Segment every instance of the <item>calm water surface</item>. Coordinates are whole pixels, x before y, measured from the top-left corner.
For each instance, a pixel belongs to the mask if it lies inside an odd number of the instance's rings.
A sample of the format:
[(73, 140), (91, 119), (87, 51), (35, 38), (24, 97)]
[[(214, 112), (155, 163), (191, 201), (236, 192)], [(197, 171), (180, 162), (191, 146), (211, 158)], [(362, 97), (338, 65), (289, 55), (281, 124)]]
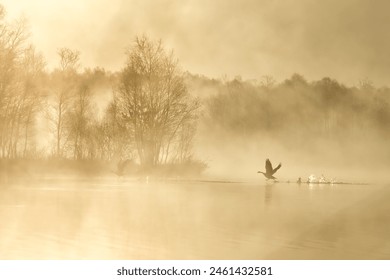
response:
[(185, 182), (158, 182), (146, 183), (128, 179), (123, 180), (98, 178), (94, 179), (47, 179), (37, 182), (0, 184), (0, 259), (390, 259), (390, 186), (372, 185), (313, 185), (250, 183)]

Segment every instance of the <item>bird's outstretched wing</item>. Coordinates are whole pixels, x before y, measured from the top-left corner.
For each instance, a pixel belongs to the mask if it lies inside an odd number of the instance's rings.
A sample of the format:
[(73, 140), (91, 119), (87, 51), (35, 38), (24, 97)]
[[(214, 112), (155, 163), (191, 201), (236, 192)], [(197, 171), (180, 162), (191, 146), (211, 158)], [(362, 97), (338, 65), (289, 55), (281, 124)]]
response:
[(282, 165), (280, 162), (279, 164), (274, 170), (273, 168), (272, 174), (276, 173), (278, 169), (280, 169)]
[(265, 167), (267, 175), (268, 174), (272, 174), (273, 170), (272, 165), (269, 159), (266, 159)]

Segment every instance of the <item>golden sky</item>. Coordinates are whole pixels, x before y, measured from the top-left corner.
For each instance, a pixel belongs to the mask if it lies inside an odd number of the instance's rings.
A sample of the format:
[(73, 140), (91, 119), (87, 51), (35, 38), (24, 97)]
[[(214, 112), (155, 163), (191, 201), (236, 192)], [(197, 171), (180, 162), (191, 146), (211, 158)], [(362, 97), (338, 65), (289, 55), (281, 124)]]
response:
[(390, 1), (380, 0), (330, 0), (326, 1), (308, 0), (129, 0), (69, 0), (61, 1), (39, 0), (2, 0), (10, 19), (23, 15), (28, 19), (33, 41), (39, 51), (44, 54), (50, 67), (56, 66), (56, 49), (64, 47), (80, 50), (83, 65), (87, 67), (101, 66), (111, 70), (119, 70), (124, 62), (124, 52), (137, 34), (145, 34), (157, 39), (161, 38), (168, 48), (173, 48), (184, 70), (217, 78), (226, 75), (230, 78), (240, 74), (243, 78), (258, 78), (264, 75), (272, 75), (279, 81), (297, 72), (312, 80), (328, 76), (350, 85), (357, 85), (360, 79), (369, 78), (379, 86), (390, 85), (390, 58), (388, 54), (390, 43), (388, 32), (390, 25)]

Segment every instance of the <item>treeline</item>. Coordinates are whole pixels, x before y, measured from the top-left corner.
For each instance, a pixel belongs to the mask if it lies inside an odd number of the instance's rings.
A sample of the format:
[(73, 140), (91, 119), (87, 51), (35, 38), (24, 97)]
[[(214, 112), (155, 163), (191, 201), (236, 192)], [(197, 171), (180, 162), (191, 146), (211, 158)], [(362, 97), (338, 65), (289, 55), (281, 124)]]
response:
[(33, 134), (32, 129), (35, 116), (41, 107), (41, 94), (39, 86), (39, 81), (44, 65), (42, 56), (36, 53), (34, 47), (26, 43), (28, 37), (27, 34), (24, 21), (20, 20), (9, 24), (4, 20), (5, 12), (4, 8), (0, 5), (0, 157), (9, 157), (26, 156), (28, 152), (31, 139)]
[(0, 159), (31, 159), (44, 158), (82, 160), (97, 160), (118, 162), (130, 159), (142, 166), (153, 166), (194, 162), (192, 151), (192, 140), (195, 134), (198, 111), (200, 105), (197, 99), (190, 95), (184, 82), (184, 77), (173, 54), (165, 50), (161, 41), (154, 41), (144, 36), (137, 37), (127, 52), (123, 70), (115, 73), (110, 73), (101, 68), (81, 70), (80, 58), (81, 54), (76, 50), (62, 48), (58, 50), (58, 66), (51, 72), (46, 71), (44, 58), (28, 42), (28, 34), (24, 21), (6, 22), (4, 9), (0, 7)]
[(80, 52), (66, 48), (58, 49), (58, 65), (52, 72), (46, 70), (44, 57), (30, 44), (27, 30), (24, 21), (6, 22), (4, 10), (0, 5), (0, 159), (22, 159), (52, 158), (56, 159), (118, 161), (132, 159), (144, 166), (153, 166), (197, 162), (200, 170), (206, 166), (195, 159), (193, 148), (198, 125), (205, 127), (203, 138), (212, 137), (218, 141), (229, 141), (225, 135), (260, 139), (264, 136), (289, 146), (307, 146), (319, 139), (348, 145), (358, 139), (372, 143), (372, 139), (379, 139), (381, 145), (390, 137), (390, 88), (377, 88), (368, 81), (362, 81), (357, 87), (348, 87), (331, 78), (310, 82), (296, 73), (290, 78), (279, 83), (267, 75), (259, 80), (245, 81), (240, 78), (228, 79), (213, 79), (181, 72), (177, 60), (172, 53), (165, 50), (161, 41), (154, 41), (144, 36), (137, 37), (127, 52), (123, 70), (113, 73), (101, 68), (81, 70)]
[(0, 7), (0, 158), (13, 159), (21, 158), (60, 157), (86, 158), (97, 157), (98, 152), (94, 148), (96, 140), (91, 136), (95, 130), (99, 130), (101, 125), (97, 123), (98, 119), (95, 113), (92, 102), (92, 88), (96, 81), (110, 79), (110, 75), (99, 69), (87, 70), (82, 73), (78, 73), (80, 56), (78, 52), (65, 48), (58, 50), (59, 63), (56, 69), (50, 73), (45, 70), (45, 62), (42, 54), (38, 53), (28, 41), (28, 31), (24, 21), (7, 22), (4, 17), (5, 13), (4, 9)]
[(348, 87), (333, 79), (327, 77), (317, 81), (309, 82), (301, 75), (295, 74), (290, 78), (277, 84), (271, 77), (264, 77), (258, 81), (244, 81), (239, 78), (218, 82), (199, 77), (197, 83), (215, 94), (206, 100), (205, 123), (212, 124), (213, 129), (247, 137), (256, 135), (273, 137), (276, 141), (283, 142), (289, 145), (315, 142), (314, 139), (324, 139), (337, 142), (347, 142), (368, 138), (368, 134), (377, 139), (387, 139), (390, 135), (390, 88), (375, 88), (369, 80), (361, 81), (358, 87)]

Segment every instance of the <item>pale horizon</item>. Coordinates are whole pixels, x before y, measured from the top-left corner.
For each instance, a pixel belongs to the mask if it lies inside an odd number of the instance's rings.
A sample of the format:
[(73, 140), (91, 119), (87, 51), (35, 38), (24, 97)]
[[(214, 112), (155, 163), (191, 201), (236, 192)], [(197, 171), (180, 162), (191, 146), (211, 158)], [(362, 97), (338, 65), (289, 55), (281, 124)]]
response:
[(136, 35), (145, 34), (155, 39), (161, 39), (167, 48), (173, 49), (182, 69), (193, 73), (215, 78), (241, 76), (245, 79), (258, 79), (265, 75), (273, 76), (278, 82), (297, 72), (309, 80), (318, 80), (324, 77), (330, 77), (348, 85), (358, 85), (360, 80), (369, 79), (378, 87), (390, 85), (388, 74), (390, 66), (386, 53), (390, 43), (383, 33), (389, 24), (385, 14), (389, 4), (383, 0), (372, 6), (369, 1), (333, 1), (325, 3), (305, 1), (215, 1), (211, 3), (203, 1), (123, 1), (119, 0), (109, 1), (54, 1), (43, 0), (29, 1), (25, 0), (17, 1), (6, 0), (1, 2), (7, 11), (6, 19), (9, 21), (24, 16), (28, 21), (32, 44), (43, 54), (47, 62), (48, 69), (52, 69), (58, 64), (57, 49), (65, 47), (80, 51), (82, 68), (102, 67), (110, 71), (118, 71), (123, 67), (125, 60), (125, 49), (130, 46)]

